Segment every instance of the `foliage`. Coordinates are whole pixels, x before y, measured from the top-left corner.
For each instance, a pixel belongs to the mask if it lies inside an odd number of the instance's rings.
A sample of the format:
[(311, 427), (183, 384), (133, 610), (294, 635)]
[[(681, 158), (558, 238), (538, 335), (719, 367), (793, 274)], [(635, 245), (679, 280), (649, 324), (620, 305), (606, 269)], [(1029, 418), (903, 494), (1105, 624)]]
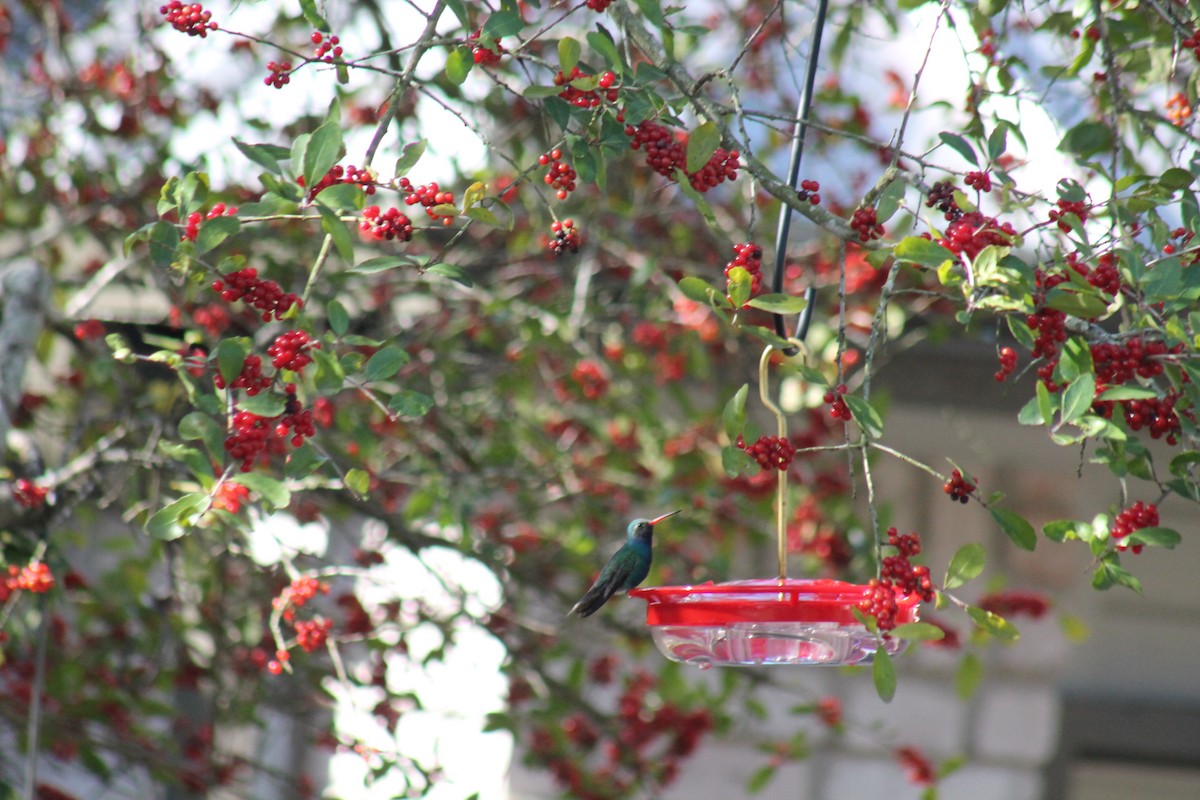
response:
[[(701, 741), (754, 709), (757, 674), (728, 673), (718, 687), (693, 685), (672, 665), (645, 671), (646, 635), (607, 615), (603, 640), (562, 621), (630, 517), (686, 509), (658, 530), (655, 581), (726, 580), (745, 553), (771, 541), (775, 464), (792, 476), (786, 532), (795, 571), (863, 580), (885, 574), (892, 553), (873, 493), (866, 522), (856, 516), (849, 489), (869, 483), (875, 457), (899, 458), (946, 486), (952, 499), (983, 503), (1016, 547), (1045, 546), (1028, 520), (957, 467), (948, 475), (892, 449), (873, 380), (887, 352), (934, 333), (995, 341), (1002, 379), (1029, 395), (1019, 418), (1112, 471), (1115, 503), (1089, 520), (1055, 520), (1040, 532), (1051, 543), (1083, 542), (1094, 558), (1094, 586), (1140, 588), (1130, 556), (1147, 546), (1176, 546), (1180, 534), (1157, 525), (1160, 503), (1200, 501), (1196, 426), (1200, 208), (1195, 197), (1196, 4), (833, 3), (800, 189), (784, 179), (810, 6), (762, 0), (672, 8), (653, 0), (575, 3), (299, 3), (220, 7), (111, 5), (71, 17), (58, 5), (0, 4), (6, 87), (0, 177), (5, 265), (34, 265), (29, 292), (6, 273), (4, 342), (31, 333), (15, 306), (42, 312), (46, 323), (0, 384), (9, 432), (3, 512), (3, 679), (8, 723), (39, 736), (35, 748), (112, 780), (133, 766), (152, 783), (196, 796), (267, 777), (303, 797), (315, 780), (248, 757), (234, 734), (274, 710), (307, 720), (318, 743), (363, 754), (373, 774), (419, 797), (438, 781), (437, 764), (359, 742), (321, 711), (331, 692), (357, 693), (386, 730), (423, 701), (394, 677), (442, 659), (469, 630), (485, 629), (505, 647), (509, 697), (488, 724), (518, 732), (571, 797), (614, 797), (666, 787)], [(1001, 593), (969, 605), (950, 591), (984, 573), (983, 547), (967, 543), (946, 566), (936, 603), (961, 607), (972, 640), (935, 625), (901, 626), (892, 635), (965, 649), (957, 689), (968, 694), (980, 679), (976, 646), (1018, 636), (1007, 616), (1045, 613), (1041, 599)], [(773, 377), (805, 392), (787, 411), (791, 435), (759, 445), (759, 416), (746, 391), (766, 345)], [(762, 263), (781, 204), (805, 220), (774, 288)], [(772, 314), (795, 315), (809, 286), (818, 292), (804, 356), (784, 357)], [(925, 42), (903, 76), (873, 52), (877, 35)], [(425, 564), (437, 593), (383, 586), (400, 563)], [(807, 754), (803, 737), (781, 744), (752, 783), (764, 787), (775, 765)], [(807, 696), (793, 709), (841, 729), (837, 702)], [(945, 774), (907, 746), (897, 760), (922, 784)], [(904, 668), (882, 657), (872, 671), (886, 700)], [(926, 65), (934, 51), (959, 65), (935, 87)], [(328, 541), (296, 545), (300, 523), (315, 523)], [(265, 554), (262, 542), (283, 530), (291, 543)], [(1057, 152), (1039, 140), (1058, 124)]]

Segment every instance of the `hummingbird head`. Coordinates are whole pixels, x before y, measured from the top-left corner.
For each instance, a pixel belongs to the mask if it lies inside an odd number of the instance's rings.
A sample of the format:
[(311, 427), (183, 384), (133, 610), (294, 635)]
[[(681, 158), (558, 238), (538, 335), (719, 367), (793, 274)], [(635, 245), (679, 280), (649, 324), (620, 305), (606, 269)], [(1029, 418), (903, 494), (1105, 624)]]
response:
[(639, 518), (630, 522), (627, 529), (627, 540), (632, 541), (638, 539), (649, 542), (652, 538), (653, 526), (669, 517), (679, 513), (679, 509), (650, 520)]

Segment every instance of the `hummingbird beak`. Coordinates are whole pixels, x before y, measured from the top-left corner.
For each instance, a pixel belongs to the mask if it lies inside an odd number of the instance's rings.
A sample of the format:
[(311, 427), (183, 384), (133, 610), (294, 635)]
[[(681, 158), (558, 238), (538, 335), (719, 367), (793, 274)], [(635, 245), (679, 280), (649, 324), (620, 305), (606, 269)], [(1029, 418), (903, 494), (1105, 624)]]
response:
[(674, 515), (680, 513), (681, 510), (675, 510), (651, 520), (649, 520), (649, 524), (652, 526), (657, 524), (665, 519)]

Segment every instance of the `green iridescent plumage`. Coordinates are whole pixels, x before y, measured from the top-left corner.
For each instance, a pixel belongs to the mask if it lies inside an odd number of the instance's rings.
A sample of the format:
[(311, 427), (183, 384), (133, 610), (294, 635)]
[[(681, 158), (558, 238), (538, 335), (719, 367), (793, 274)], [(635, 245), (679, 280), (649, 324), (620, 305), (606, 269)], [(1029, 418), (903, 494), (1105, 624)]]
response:
[(606, 603), (615, 593), (629, 590), (639, 585), (648, 575), (652, 561), (652, 544), (653, 526), (680, 511), (676, 510), (651, 520), (637, 518), (628, 524), (626, 541), (604, 567), (591, 587), (569, 612), (582, 617), (588, 617)]

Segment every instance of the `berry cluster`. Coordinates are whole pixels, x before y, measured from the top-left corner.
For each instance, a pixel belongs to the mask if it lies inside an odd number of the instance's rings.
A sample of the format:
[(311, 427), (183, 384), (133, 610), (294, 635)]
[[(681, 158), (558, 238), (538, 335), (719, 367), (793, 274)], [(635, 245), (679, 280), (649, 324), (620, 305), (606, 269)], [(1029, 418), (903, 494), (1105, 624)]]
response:
[(1005, 618), (1022, 615), (1035, 619), (1040, 618), (1048, 612), (1050, 605), (1046, 597), (1039, 593), (1023, 591), (1002, 591), (987, 595), (979, 600), (976, 605), (985, 610)]
[(205, 39), (209, 30), (217, 30), (218, 24), (211, 21), (211, 11), (204, 10), (200, 3), (185, 4), (177, 0), (171, 0), (167, 4), (160, 7), (159, 11), (165, 18), (166, 22), (172, 25), (176, 30), (186, 33), (190, 36), (198, 36)]
[(881, 238), (884, 234), (884, 227), (878, 223), (875, 207), (860, 207), (854, 211), (850, 223), (850, 227), (857, 232), (860, 241), (865, 242)]
[(1080, 263), (1078, 253), (1067, 253), (1066, 260), (1069, 266), (1077, 273), (1085, 278), (1088, 283), (1111, 297), (1115, 297), (1120, 293), (1122, 286), (1120, 272), (1116, 264), (1114, 254), (1110, 252), (1099, 255), (1095, 266), (1089, 268), (1086, 264)]
[(313, 577), (303, 576), (294, 579), (272, 602), (272, 607), (282, 612), (283, 619), (289, 622), (294, 620), (295, 610), (304, 606), (318, 594), (329, 594), (329, 585)]
[[(326, 173), (306, 194), (306, 202), (311, 203), (320, 192), (332, 186), (343, 183), (353, 183), (359, 185), (367, 195), (375, 194), (377, 183), (376, 176), (370, 168), (364, 168), (360, 169), (351, 164), (344, 167), (337, 165), (330, 168)], [(297, 183), (302, 187), (306, 187), (304, 176), (298, 176)]]
[(581, 236), (572, 219), (567, 219), (561, 222), (556, 221), (550, 226), (554, 237), (549, 244), (550, 250), (557, 256), (561, 256), (568, 250), (572, 253), (577, 253), (582, 241)]
[[(586, 4), (588, 8), (599, 13), (604, 12), (613, 0), (587, 0)], [(1200, 53), (1196, 56), (1200, 59)]]
[(705, 192), (726, 180), (734, 181), (740, 164), (738, 151), (727, 151), (719, 147), (710, 158), (707, 164), (694, 174), (686, 172), (686, 134), (674, 133), (669, 129), (652, 121), (647, 120), (636, 126), (626, 125), (625, 134), (631, 137), (631, 149), (645, 151), (647, 165), (660, 175), (674, 179), (676, 169), (683, 170), (688, 176), (690, 184), (697, 192)]
[(832, 389), (825, 392), (823, 398), (824, 403), (830, 406), (830, 416), (844, 422), (849, 422), (853, 418), (850, 410), (844, 399), (844, 395), (848, 392), (848, 387), (844, 384), (839, 384)]
[(897, 626), (896, 617), (898, 610), (895, 591), (890, 581), (885, 579), (871, 578), (868, 582), (866, 591), (863, 598), (857, 605), (858, 610), (864, 614), (875, 618), (879, 630), (885, 633), (892, 630)]
[(104, 336), (106, 331), (104, 324), (98, 320), (92, 319), (79, 322), (75, 325), (73, 330), (75, 338), (80, 341), (91, 341), (96, 340)]
[(1004, 247), (1012, 245), (1018, 235), (1011, 223), (1007, 222), (999, 224), (996, 218), (988, 217), (977, 211), (964, 214), (953, 205), (953, 211), (946, 213), (947, 219), (954, 217), (953, 221), (948, 225), (943, 238), (937, 242), (956, 254), (963, 255), (972, 261), (985, 248), (990, 245)]
[(953, 502), (967, 503), (970, 495), (977, 489), (976, 485), (964, 476), (960, 470), (956, 468), (952, 472), (950, 479), (943, 486), (944, 491), (950, 498)]
[(38, 486), (31, 480), (27, 478), (19, 478), (15, 483), (13, 489), (13, 499), (20, 505), (26, 508), (36, 508), (42, 506), (49, 491), (47, 487)]
[(299, 374), (313, 360), (308, 351), (321, 348), (321, 343), (312, 339), (308, 333), (302, 330), (289, 330), (278, 336), (269, 347), (267, 353), (272, 358), (272, 362), (276, 369), (286, 369)]
[(1037, 374), (1044, 384), (1052, 391), (1057, 390), (1052, 378), (1055, 366), (1057, 362), (1061, 345), (1067, 338), (1064, 313), (1051, 308), (1044, 308), (1026, 316), (1026, 324), (1037, 334), (1031, 355), (1033, 359), (1043, 358), (1043, 363), (1039, 366)]
[(196, 241), (198, 234), (199, 228), (203, 220), (208, 219), (210, 220), (220, 216), (234, 216), (238, 211), (237, 207), (228, 207), (223, 203), (216, 203), (204, 216), (197, 212), (190, 213), (185, 221), (185, 229), (180, 240)]
[(601, 106), (602, 98), (610, 102), (616, 102), (619, 96), (618, 88), (615, 87), (616, 75), (611, 71), (607, 71), (595, 78), (597, 89), (582, 89), (573, 84), (579, 82), (589, 86), (591, 76), (585, 75), (576, 64), (568, 76), (559, 70), (553, 80), (554, 85), (564, 87), (558, 96), (575, 107), (589, 109)]
[(907, 746), (899, 748), (895, 751), (895, 756), (898, 762), (905, 770), (909, 781), (914, 784), (922, 786), (931, 786), (936, 780), (936, 771), (933, 765), (923, 753), (915, 747)]
[(807, 201), (813, 205), (819, 205), (821, 201), (819, 181), (806, 179), (801, 181), (800, 185), (800, 189), (797, 193), (800, 201)]
[[(751, 289), (750, 293), (752, 297), (761, 291), (763, 280), (761, 265), (763, 252), (761, 247), (752, 243), (740, 243), (734, 245), (735, 258), (726, 264), (724, 271), (727, 281), (727, 291), (730, 272), (738, 266), (744, 269), (751, 275)], [(727, 300), (732, 301), (727, 292)]]
[[(1117, 405), (1121, 407), (1126, 424), (1131, 430), (1136, 431), (1146, 428), (1153, 439), (1163, 438), (1168, 445), (1177, 445), (1181, 424), (1175, 407), (1181, 395), (1177, 392), (1171, 391), (1162, 397), (1113, 401), (1098, 401), (1093, 404), (1093, 412), (1107, 418), (1111, 418)], [(1190, 411), (1184, 414), (1191, 420), (1192, 416)]]
[(263, 81), (265, 85), (280, 89), (284, 86), (290, 83), (290, 74), (292, 70), (292, 65), (290, 61), (279, 62), (271, 61), (267, 65), (268, 75), (264, 77)]
[(293, 447), (300, 447), (306, 438), (311, 438), (316, 433), (312, 410), (303, 408), (296, 395), (296, 384), (286, 384), (285, 389), (288, 395), (284, 414), (275, 419), (274, 433), (277, 438), (281, 440), (291, 436), (290, 440)]
[(965, 179), (966, 185), (980, 192), (986, 193), (990, 192), (993, 187), (990, 174), (985, 171), (971, 171), (966, 174)]
[(1175, 125), (1182, 128), (1192, 116), (1193, 112), (1192, 106), (1186, 95), (1178, 91), (1164, 102), (1168, 119)]
[(886, 580), (890, 580), (896, 589), (904, 594), (918, 594), (923, 602), (932, 602), (935, 595), (929, 568), (923, 565), (912, 566), (910, 559), (920, 553), (922, 549), (919, 535), (915, 532), (899, 536), (897, 529), (893, 527), (887, 531), (889, 546), (896, 547), (897, 553), (883, 558), (881, 565), (881, 577)]
[(936, 207), (943, 212), (947, 221), (953, 221), (961, 217), (963, 212), (958, 206), (954, 197), (955, 189), (953, 182), (949, 180), (943, 180), (932, 185), (926, 197), (925, 206), (931, 208)]
[(591, 400), (597, 399), (604, 394), (608, 387), (609, 382), (602, 369), (593, 360), (583, 359), (576, 364), (571, 373), (571, 378), (579, 387), (585, 398)]
[(748, 447), (740, 436), (736, 444), (755, 460), (763, 470), (776, 470), (783, 471), (788, 469), (794, 459), (796, 452), (796, 446), (787, 437), (771, 436), (762, 436)]
[(237, 411), (231, 421), (231, 430), (227, 435), (223, 445), (231, 458), (241, 461), (240, 470), (249, 473), (257, 460), (267, 450), (271, 420), (246, 411)]
[(294, 626), (296, 633), (296, 643), (309, 654), (324, 646), (332, 628), (332, 620), (325, 619), (318, 616), (311, 620), (297, 621)]
[(325, 36), (322, 32), (314, 31), (311, 35), (310, 39), (313, 44), (317, 46), (314, 57), (327, 63), (332, 63), (335, 58), (340, 58), (343, 54), (343, 49), (340, 45), (339, 37), (335, 35)]
[(443, 215), (433, 210), (436, 206), (453, 205), (455, 201), (453, 193), (441, 191), (439, 185), (435, 182), (415, 187), (407, 178), (401, 178), (398, 185), (406, 194), (405, 203), (410, 206), (419, 204), (424, 207), (429, 218), (434, 221), (441, 220), (443, 225), (448, 226), (452, 221), (452, 215)]
[(1184, 38), (1180, 43), (1183, 48), (1192, 50), (1195, 58), (1200, 60), (1200, 28), (1191, 33), (1188, 37)]
[[(491, 47), (486, 47), (481, 44), (475, 44), (472, 48), (472, 55), (475, 64), (482, 66), (491, 66), (499, 63), (505, 49), (497, 39), (494, 43), (494, 49)], [(482, 31), (481, 29), (474, 32), (468, 39), (469, 42), (479, 40)]]
[(250, 266), (240, 270), (232, 272), (213, 282), (212, 289), (221, 295), (222, 299), (229, 303), (241, 300), (262, 312), (262, 318), (264, 322), (272, 319), (281, 320), (294, 307), (299, 308), (302, 304), (300, 298), (291, 293), (284, 293), (278, 284), (272, 281), (259, 278), (255, 269)]
[(1050, 221), (1056, 222), (1060, 230), (1065, 233), (1069, 233), (1072, 227), (1062, 217), (1069, 212), (1075, 214), (1081, 224), (1087, 221), (1090, 205), (1085, 201), (1071, 201), (1061, 197), (1057, 202), (1057, 208), (1050, 210), (1048, 216)]
[(1097, 382), (1108, 386), (1121, 385), (1135, 376), (1145, 379), (1151, 379), (1163, 373), (1162, 357), (1170, 353), (1182, 352), (1182, 344), (1169, 349), (1165, 342), (1159, 339), (1147, 339), (1139, 336), (1121, 343), (1113, 342), (1103, 342), (1090, 344), (1090, 349), (1095, 369)]
[(257, 355), (248, 355), (245, 359), (238, 375), (231, 381), (227, 383), (219, 373), (214, 376), (214, 383), (218, 389), (242, 389), (251, 397), (270, 387), (272, 379), (262, 374), (262, 358)]
[(563, 155), (561, 149), (556, 148), (539, 156), (538, 163), (542, 166), (548, 166), (549, 170), (544, 177), (545, 183), (555, 190), (559, 200), (565, 200), (570, 192), (574, 191), (576, 187), (577, 172), (574, 168), (561, 160)]
[(1003, 381), (1011, 374), (1015, 371), (1017, 360), (1017, 352), (1011, 347), (1005, 346), (1000, 348), (998, 356), (1000, 368), (994, 375), (994, 379), (999, 382)]
[(1142, 551), (1144, 545), (1136, 544), (1131, 547), (1127, 544), (1121, 541), (1133, 533), (1144, 528), (1156, 527), (1159, 523), (1159, 515), (1156, 505), (1137, 501), (1131, 506), (1122, 510), (1113, 521), (1110, 528), (1110, 534), (1112, 539), (1117, 542), (1116, 549), (1121, 550), (1131, 549), (1136, 554)]
[[(1182, 227), (1173, 230), (1170, 234), (1170, 239), (1180, 239), (1180, 246), (1187, 246), (1194, 237), (1194, 232)], [(1164, 255), (1171, 255), (1175, 253), (1177, 248), (1175, 244), (1168, 242), (1163, 248)], [(1198, 254), (1189, 262), (1187, 262), (1188, 265), (1196, 263), (1200, 258), (1200, 254)]]
[(0, 602), (6, 601), (12, 592), (23, 590), (35, 593), (45, 593), (55, 586), (55, 580), (47, 565), (40, 561), (35, 560), (30, 562), (25, 566), (9, 565), (5, 579), (0, 585)]
[(382, 213), (378, 205), (372, 205), (363, 209), (363, 219), (359, 224), (359, 229), (366, 235), (377, 241), (398, 239), (406, 242), (412, 240), (413, 226), (410, 219), (396, 208), (392, 206)]
[(832, 729), (841, 729), (843, 721), (843, 714), (842, 705), (839, 698), (832, 696), (825, 696), (818, 703), (815, 710), (818, 717), (825, 726)]
[(248, 487), (231, 481), (223, 481), (213, 494), (212, 508), (220, 510), (224, 510), (232, 514), (236, 514), (240, 511), (242, 504), (248, 501), (250, 492)]

